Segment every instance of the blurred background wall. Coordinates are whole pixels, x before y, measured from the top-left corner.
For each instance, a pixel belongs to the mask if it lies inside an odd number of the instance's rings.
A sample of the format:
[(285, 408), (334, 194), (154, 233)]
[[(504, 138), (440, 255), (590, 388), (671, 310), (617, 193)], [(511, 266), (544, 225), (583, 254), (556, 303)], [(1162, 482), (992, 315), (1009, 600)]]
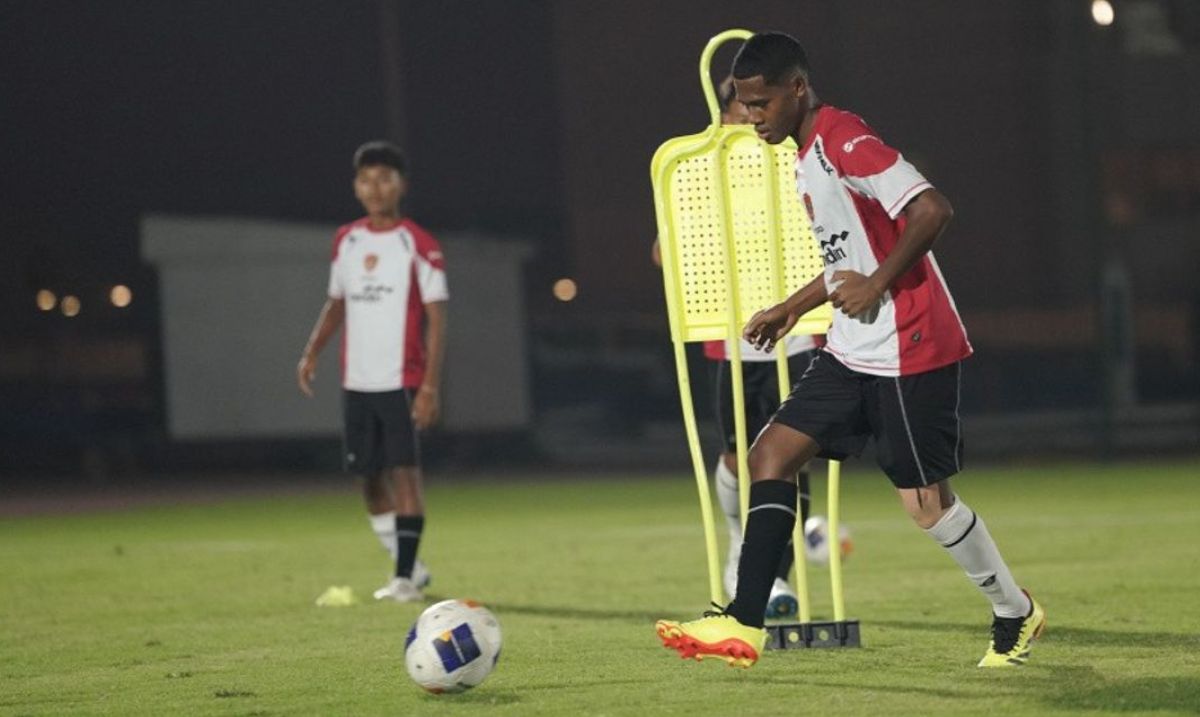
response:
[[(325, 251), (318, 236), (360, 214), (350, 190), (350, 153), (366, 138), (394, 138), (412, 157), (410, 213), (447, 242), (455, 328), (481, 309), (466, 253), (456, 267), (453, 236), (521, 259), (504, 272), (520, 296), (503, 318), (503, 337), (461, 332), (452, 347), (450, 416), (465, 416), (475, 381), (490, 377), (498, 350), (519, 363), (528, 389), (504, 426), (448, 423), (431, 440), (430, 459), (450, 465), (681, 465), (686, 461), (659, 278), (647, 255), (655, 231), (647, 164), (659, 142), (707, 125), (695, 64), (707, 37), (730, 27), (791, 31), (810, 49), (816, 87), (824, 100), (856, 112), (909, 157), (954, 203), (957, 218), (936, 250), (978, 353), (967, 365), (964, 404), (973, 449), (991, 457), (1076, 452), (1091, 455), (1197, 450), (1200, 442), (1200, 289), (1193, 278), (1200, 261), (1200, 6), (1187, 0), (1016, 0), (1006, 3), (816, 1), (594, 3), (581, 0), (119, 3), (17, 0), (0, 5), (0, 307), (0, 473), (110, 476), (208, 467), (331, 470), (337, 467), (336, 407), (325, 404), (300, 426), (288, 396), (296, 359), (324, 295)], [(254, 365), (242, 376), (219, 370), (202, 381), (251, 401), (255, 427), (278, 419), (288, 430), (270, 436), (234, 423), (225, 434), (173, 432), (174, 403), (202, 401), (204, 385), (172, 386), (173, 334), (196, 335), (173, 301), (172, 267), (203, 274), (203, 264), (170, 263), (179, 248), (149, 229), (165, 216), (199, 224), (220, 216), (246, 218), (222, 257), (233, 267), (258, 242), (269, 242), (301, 271), (278, 297), (292, 319), (238, 334), (237, 359)], [(247, 376), (273, 377), (274, 391), (239, 391)], [(335, 356), (325, 355), (323, 379), (330, 379)], [(697, 397), (704, 418), (711, 396)]]

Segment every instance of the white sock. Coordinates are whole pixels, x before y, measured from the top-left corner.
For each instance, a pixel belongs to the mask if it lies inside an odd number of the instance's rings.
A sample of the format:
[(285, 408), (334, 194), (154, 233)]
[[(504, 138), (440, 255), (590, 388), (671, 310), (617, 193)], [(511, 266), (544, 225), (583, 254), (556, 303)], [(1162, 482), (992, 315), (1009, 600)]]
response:
[(719, 458), (714, 473), (715, 490), (719, 503), (727, 521), (731, 545), (740, 545), (742, 541), (742, 532), (740, 520), (740, 511), (738, 491), (738, 480), (736, 474), (729, 470), (723, 458)]
[(970, 579), (992, 603), (994, 614), (1001, 617), (1025, 617), (1031, 608), (1029, 600), (1016, 583), (998, 550), (983, 521), (959, 499), (954, 503), (934, 526), (926, 530), (930, 537), (946, 548)]
[(397, 558), (396, 513), (390, 512), (369, 515), (369, 521), (373, 530), (380, 542), (390, 555), (393, 561)]

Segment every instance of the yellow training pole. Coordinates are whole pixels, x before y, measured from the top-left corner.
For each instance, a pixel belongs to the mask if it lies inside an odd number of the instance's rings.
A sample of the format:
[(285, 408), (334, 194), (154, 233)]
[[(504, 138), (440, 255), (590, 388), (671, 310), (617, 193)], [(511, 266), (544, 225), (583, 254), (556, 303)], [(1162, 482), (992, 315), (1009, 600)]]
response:
[(731, 40), (746, 40), (754, 35), (751, 31), (743, 29), (732, 29), (720, 33), (710, 39), (701, 54), (699, 65), (700, 80), (707, 105), (713, 125), (718, 125), (720, 121), (720, 113), (718, 100), (712, 82), (710, 66), (712, 59), (717, 49), (723, 44)]
[(834, 616), (836, 623), (845, 621), (844, 599), (842, 585), (841, 544), (839, 529), (839, 513), (840, 461), (830, 460), (828, 464), (828, 498), (827, 517), (830, 574)]
[[(733, 400), (733, 408), (737, 462), (739, 509), (740, 523), (744, 534), (748, 514), (750, 477), (748, 463), (748, 445), (745, 406), (743, 363), (741, 352), (741, 298), (738, 286), (739, 269), (737, 259), (733, 221), (733, 213), (729, 204), (729, 196), (724, 194), (721, 204), (721, 220), (724, 226), (724, 254), (726, 270), (728, 277), (726, 303), (728, 307), (728, 325), (727, 330)], [(725, 156), (723, 150), (716, 165), (718, 186), (724, 187), (727, 183)]]
[[(730, 363), (733, 394), (740, 522), (744, 534), (749, 504), (749, 482), (748, 453), (745, 418), (745, 397), (740, 339), (742, 314), (738, 289), (738, 270), (731, 208), (728, 194), (722, 191), (720, 204), (724, 228), (726, 269), (728, 278), (729, 342), (731, 350)], [(720, 33), (709, 40), (700, 56), (699, 75), (713, 128), (721, 123), (719, 105), (711, 75), (711, 61), (718, 47), (728, 41), (749, 39), (753, 33), (743, 29), (734, 29)], [(723, 151), (716, 166), (717, 186), (726, 187), (726, 164)]]
[(717, 543), (711, 497), (708, 482), (707, 469), (704, 462), (695, 416), (685, 351), (683, 342), (673, 341), (676, 366), (686, 433), (697, 486), (702, 516), (711, 602), (718, 604), (725, 604), (721, 599), (723, 588), (721, 583)]

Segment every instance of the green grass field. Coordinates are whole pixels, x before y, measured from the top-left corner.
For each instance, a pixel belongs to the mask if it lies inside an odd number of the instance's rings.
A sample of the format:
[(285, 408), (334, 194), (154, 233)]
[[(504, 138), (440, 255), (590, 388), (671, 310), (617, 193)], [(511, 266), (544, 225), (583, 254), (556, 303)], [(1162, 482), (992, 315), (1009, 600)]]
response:
[[(850, 472), (844, 479), (843, 512), (857, 546), (844, 571), (848, 612), (863, 624), (863, 649), (771, 652), (751, 671), (680, 660), (659, 645), (652, 628), (656, 617), (692, 617), (708, 604), (698, 512), (691, 477), (616, 477), (537, 482), (464, 482), (429, 488), (429, 527), (423, 553), (435, 576), (431, 597), (475, 597), (496, 611), (505, 632), (503, 658), (487, 683), (462, 695), (431, 697), (410, 683), (402, 667), (401, 641), (421, 606), (371, 603), (369, 595), (386, 578), (387, 564), (349, 484), (335, 492), (84, 515), (3, 519), (0, 531), (0, 715), (479, 715), (1078, 714), (1195, 714), (1200, 707), (1200, 462), (1150, 465), (1054, 466), (971, 471), (955, 482), (961, 494), (985, 519), (1018, 577), (1046, 605), (1049, 627), (1026, 668), (986, 672), (974, 666), (986, 646), (989, 608), (949, 558), (905, 518), (885, 480), (873, 472)], [(332, 584), (350, 584), (365, 602), (349, 608), (316, 608), (313, 599)], [(817, 609), (828, 610), (827, 589), (814, 595)]]

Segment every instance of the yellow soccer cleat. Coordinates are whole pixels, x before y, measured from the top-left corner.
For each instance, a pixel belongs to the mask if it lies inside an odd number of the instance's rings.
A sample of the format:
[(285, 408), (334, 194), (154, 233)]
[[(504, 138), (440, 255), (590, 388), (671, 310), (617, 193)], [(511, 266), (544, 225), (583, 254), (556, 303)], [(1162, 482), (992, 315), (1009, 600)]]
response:
[(683, 659), (703, 660), (709, 657), (724, 660), (729, 666), (747, 668), (756, 663), (764, 648), (767, 637), (765, 629), (748, 626), (738, 622), (733, 616), (720, 612), (706, 612), (703, 618), (683, 623), (660, 619), (656, 624), (656, 630), (665, 647), (676, 650)]
[(1032, 598), (1027, 591), (1023, 591), (1030, 600), (1031, 606), (1030, 613), (1022, 618), (1010, 618), (994, 617), (992, 628), (992, 640), (986, 653), (978, 664), (979, 667), (1007, 667), (1023, 665), (1029, 656), (1033, 641), (1040, 637), (1045, 628), (1046, 622), (1045, 611), (1037, 601)]

